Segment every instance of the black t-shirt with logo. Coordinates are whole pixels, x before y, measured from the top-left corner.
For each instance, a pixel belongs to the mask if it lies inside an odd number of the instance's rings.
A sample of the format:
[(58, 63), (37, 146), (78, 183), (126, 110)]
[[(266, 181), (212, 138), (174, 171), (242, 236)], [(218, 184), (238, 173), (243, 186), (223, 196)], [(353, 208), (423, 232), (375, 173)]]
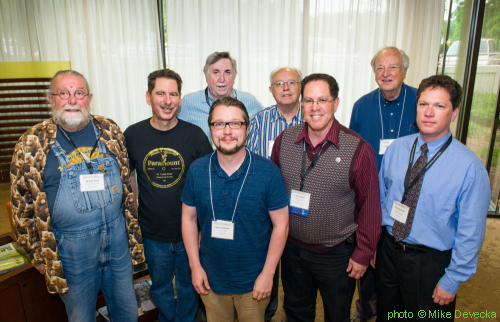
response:
[(139, 223), (144, 237), (160, 242), (173, 243), (182, 241), (181, 228), (181, 214), (182, 204), (180, 200), (188, 170), (192, 162), (201, 157), (213, 152), (212, 148), (205, 134), (198, 126), (179, 120), (175, 127), (167, 131), (160, 131), (151, 126), (149, 118), (128, 127), (124, 133), (130, 162), (131, 171), (136, 170), (138, 184), (139, 206)]

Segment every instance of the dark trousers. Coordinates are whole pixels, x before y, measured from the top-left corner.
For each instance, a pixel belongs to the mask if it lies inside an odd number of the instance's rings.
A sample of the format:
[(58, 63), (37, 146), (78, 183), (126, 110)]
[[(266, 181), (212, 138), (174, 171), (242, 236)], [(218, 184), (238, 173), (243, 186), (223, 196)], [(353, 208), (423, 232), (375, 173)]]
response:
[(289, 322), (304, 321), (315, 321), (316, 300), (318, 288), (323, 301), (325, 321), (349, 322), (351, 304), (355, 288), (355, 279), (349, 277), (346, 270), (355, 247), (349, 247), (343, 242), (327, 252), (314, 252), (303, 249), (290, 243), (286, 245), (281, 261), (282, 269), (281, 269), (284, 294), (284, 308)]
[(275, 314), (277, 310), (278, 306), (278, 296), (279, 282), (280, 268), (280, 264), (278, 261), (278, 263), (274, 277), (273, 281), (273, 285), (270, 297), (270, 300), (265, 312), (265, 321), (270, 321)]
[[(435, 287), (449, 265), (451, 257), (451, 250), (445, 251), (440, 251), (428, 248), (426, 252), (415, 252), (397, 249), (386, 229), (384, 229), (377, 249), (376, 268), (375, 272), (377, 297), (377, 321), (397, 320), (402, 321), (453, 321), (456, 300), (444, 306), (434, 303), (432, 297)], [(450, 318), (444, 318), (447, 312), (451, 312)]]
[(367, 319), (371, 318), (377, 314), (376, 307), (377, 300), (375, 286), (375, 269), (370, 265), (367, 269), (363, 277), (357, 280), (356, 283), (358, 290), (359, 298), (356, 303), (357, 312), (363, 317)]

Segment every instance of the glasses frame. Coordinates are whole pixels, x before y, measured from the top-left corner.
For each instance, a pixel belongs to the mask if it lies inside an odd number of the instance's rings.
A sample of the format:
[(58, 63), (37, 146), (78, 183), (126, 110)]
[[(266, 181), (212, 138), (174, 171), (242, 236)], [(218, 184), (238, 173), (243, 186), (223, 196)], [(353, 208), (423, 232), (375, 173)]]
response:
[[(278, 81), (272, 84), (272, 86), (274, 86), (278, 88), (280, 88), (284, 87), (285, 84), (287, 84), (289, 88), (290, 87), (296, 86), (301, 83), (298, 81), (294, 81), (291, 80), (287, 81)], [(281, 85), (277, 84), (279, 83), (284, 83)]]
[[(312, 106), (316, 103), (317, 105), (321, 107), (325, 107), (328, 103), (335, 101), (335, 99), (329, 100), (323, 100), (325, 99), (317, 100), (303, 99), (302, 101), (302, 105), (308, 107), (308, 106)], [(321, 104), (320, 101), (323, 101)], [(307, 101), (309, 102), (306, 102)]]
[[(213, 127), (216, 130), (224, 130), (228, 124), (230, 128), (233, 129), (240, 129), (243, 125), (247, 125), (247, 122), (243, 121), (233, 121), (229, 122), (212, 122), (208, 124)], [(224, 127), (220, 128), (218, 128), (214, 125), (217, 123), (224, 123)], [(239, 123), (239, 126), (237, 127), (232, 127), (231, 124), (236, 124), (234, 123)]]
[[(54, 96), (56, 95), (60, 97), (60, 99), (65, 100), (69, 100), (72, 94), (74, 96), (76, 100), (81, 100), (85, 99), (85, 97), (90, 95), (90, 93), (88, 93), (84, 94), (82, 98), (78, 98), (76, 95), (76, 92), (78, 91), (72, 92), (74, 93), (64, 90), (63, 90), (58, 93), (48, 93), (52, 96)], [(68, 97), (67, 98), (63, 98), (61, 95), (62, 92), (66, 92), (68, 93)]]

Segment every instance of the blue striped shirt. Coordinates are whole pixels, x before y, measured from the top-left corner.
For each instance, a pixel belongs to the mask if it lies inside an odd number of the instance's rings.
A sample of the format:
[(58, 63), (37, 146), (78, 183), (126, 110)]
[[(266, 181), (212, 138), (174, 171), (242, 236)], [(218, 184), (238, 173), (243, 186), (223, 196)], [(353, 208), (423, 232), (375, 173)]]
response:
[[(209, 92), (209, 100), (210, 106), (207, 103), (205, 95), (205, 89), (192, 93), (191, 93), (183, 97), (182, 100), (179, 113), (178, 118), (198, 126), (202, 129), (207, 136), (212, 145), (212, 139), (208, 122), (208, 118), (210, 107), (214, 102), (214, 101)], [(233, 89), (233, 98), (236, 98), (244, 104), (247, 110), (250, 119), (258, 112), (264, 108), (253, 95), (249, 93)]]
[(250, 151), (257, 154), (270, 159), (272, 150), (272, 145), (280, 133), (287, 128), (293, 126), (304, 123), (304, 119), (301, 105), (299, 105), (297, 112), (293, 118), (291, 123), (287, 123), (287, 120), (280, 113), (276, 105), (266, 108), (258, 113), (251, 119), (247, 141), (247, 146)]

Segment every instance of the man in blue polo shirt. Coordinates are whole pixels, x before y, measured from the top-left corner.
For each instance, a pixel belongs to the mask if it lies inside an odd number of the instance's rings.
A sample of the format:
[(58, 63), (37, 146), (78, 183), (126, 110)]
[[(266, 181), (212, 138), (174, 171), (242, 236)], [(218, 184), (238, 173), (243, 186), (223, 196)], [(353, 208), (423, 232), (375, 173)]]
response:
[(269, 301), (276, 267), (283, 251), (288, 234), (288, 210), (289, 198), (279, 169), (269, 161), (245, 149), (246, 135), (249, 118), (244, 105), (239, 101), (229, 96), (216, 101), (211, 107), (208, 119), (214, 144), (217, 148), (215, 152), (192, 163), (181, 199), (183, 203), (182, 218), (182, 234), (192, 273), (193, 284), (205, 305), (208, 321), (233, 321), (235, 308), (240, 321), (264, 321), (264, 312)]
[(215, 52), (207, 57), (206, 63), (203, 69), (206, 78), (207, 86), (205, 89), (186, 95), (183, 99), (178, 118), (198, 126), (203, 130), (212, 144), (212, 139), (207, 120), (210, 108), (214, 101), (226, 97), (232, 97), (242, 102), (245, 106), (251, 119), (263, 107), (252, 94), (234, 89), (233, 87), (237, 73), (237, 62), (230, 56), (229, 52)]
[[(363, 137), (374, 149), (378, 171), (386, 149), (391, 142), (399, 138), (419, 131), (415, 124), (416, 112), (416, 88), (408, 86), (404, 82), (409, 64), (409, 58), (403, 51), (395, 47), (385, 47), (377, 52), (371, 61), (371, 65), (375, 74), (375, 80), (379, 87), (373, 91), (363, 96), (354, 103), (349, 128)], [(357, 283), (359, 298), (356, 303), (358, 313), (350, 318), (353, 322), (366, 321), (376, 315), (376, 299), (373, 267), (369, 267), (365, 275)]]

